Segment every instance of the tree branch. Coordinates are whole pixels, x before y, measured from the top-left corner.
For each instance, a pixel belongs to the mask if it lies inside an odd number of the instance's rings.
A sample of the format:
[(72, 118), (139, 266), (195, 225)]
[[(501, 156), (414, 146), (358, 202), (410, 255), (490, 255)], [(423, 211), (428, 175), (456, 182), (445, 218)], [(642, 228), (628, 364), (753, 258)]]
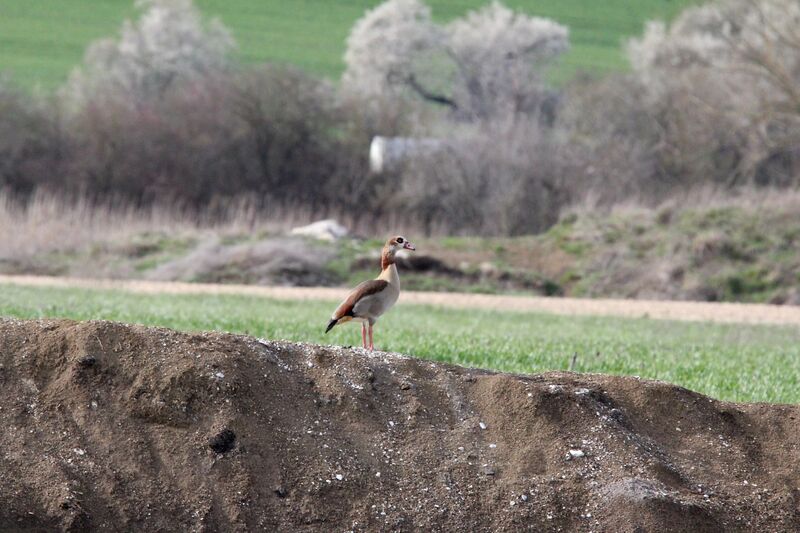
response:
[(390, 83), (395, 79), (400, 78), (401, 82), (413, 90), (417, 95), (430, 102), (449, 107), (454, 110), (458, 110), (459, 108), (457, 103), (453, 100), (445, 95), (433, 93), (420, 84), (413, 73), (410, 73), (404, 77), (398, 73), (390, 73), (388, 76)]
[(455, 110), (457, 110), (458, 106), (455, 101), (443, 95), (432, 93), (425, 88), (418, 82), (413, 74), (410, 74), (406, 81), (407, 85), (419, 95), (423, 98), (434, 103), (450, 107)]

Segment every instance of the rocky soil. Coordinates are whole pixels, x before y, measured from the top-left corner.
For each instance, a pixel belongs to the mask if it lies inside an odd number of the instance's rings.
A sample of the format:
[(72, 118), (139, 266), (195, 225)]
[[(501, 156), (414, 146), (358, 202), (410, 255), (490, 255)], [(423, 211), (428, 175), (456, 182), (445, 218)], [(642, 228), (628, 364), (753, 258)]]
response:
[(105, 322), (0, 320), (0, 530), (139, 531), (784, 531), (800, 530), (800, 406), (724, 403), (668, 384), (625, 377), (563, 373), (507, 375), (434, 363), (388, 353), (268, 341), (216, 333), (192, 334)]

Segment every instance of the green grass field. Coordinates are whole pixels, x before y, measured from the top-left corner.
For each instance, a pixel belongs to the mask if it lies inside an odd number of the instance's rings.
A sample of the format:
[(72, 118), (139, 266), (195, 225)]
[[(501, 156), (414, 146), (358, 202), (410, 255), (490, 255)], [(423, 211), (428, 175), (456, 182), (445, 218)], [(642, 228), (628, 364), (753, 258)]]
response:
[[(207, 16), (219, 17), (232, 31), (240, 46), (239, 55), (247, 62), (269, 61), (290, 63), (335, 79), (343, 68), (342, 58), (347, 34), (352, 25), (367, 9), (380, 3), (376, 0), (194, 0)], [(79, 63), (88, 44), (97, 38), (115, 35), (124, 19), (135, 14), (132, 0), (38, 0), (34, 1), (6, 0), (0, 7), (0, 72), (11, 74), (12, 79), (25, 86), (55, 87), (65, 79), (72, 67)], [(609, 0), (602, 2), (587, 0), (506, 0), (506, 5), (529, 13), (552, 18), (570, 27), (573, 48), (564, 60), (559, 76), (564, 77), (579, 69), (604, 71), (625, 66), (621, 45), (625, 38), (641, 33), (645, 21), (651, 19), (668, 19), (696, 0)], [(486, 0), (429, 0), (437, 20), (446, 21), (484, 4)]]
[[(570, 317), (523, 313), (505, 313), (427, 308), (399, 305), (376, 326), (376, 344), (379, 348), (462, 365), (525, 373), (567, 369), (574, 353), (578, 354), (575, 371), (630, 375), (664, 380), (725, 400), (739, 401), (800, 402), (800, 332), (797, 328), (731, 325), (585, 317)], [(19, 287), (0, 285), (0, 315), (24, 318), (65, 317), (81, 320), (102, 319), (162, 326), (188, 331), (209, 330), (244, 333), (267, 338), (347, 345), (360, 345), (359, 326), (345, 325), (324, 336), (323, 330), (334, 304), (327, 302), (284, 302), (244, 296), (172, 295), (144, 295), (110, 291)]]

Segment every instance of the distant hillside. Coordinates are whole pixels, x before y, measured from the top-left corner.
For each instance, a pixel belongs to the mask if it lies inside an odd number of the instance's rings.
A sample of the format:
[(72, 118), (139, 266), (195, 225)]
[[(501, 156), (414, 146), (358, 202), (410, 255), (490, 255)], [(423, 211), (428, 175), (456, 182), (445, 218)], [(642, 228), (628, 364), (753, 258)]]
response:
[[(273, 61), (290, 63), (330, 77), (337, 77), (343, 68), (342, 58), (345, 40), (352, 24), (367, 9), (381, 2), (373, 0), (194, 0), (207, 15), (219, 17), (233, 32), (240, 46), (240, 55), (247, 62)], [(0, 71), (25, 86), (51, 88), (62, 82), (72, 67), (81, 60), (86, 46), (95, 39), (116, 33), (122, 20), (134, 14), (133, 0), (69, 0), (38, 0), (34, 2), (13, 1), (4, 3), (0, 20)], [(559, 77), (565, 77), (580, 69), (605, 70), (620, 68), (625, 65), (620, 45), (624, 38), (640, 33), (645, 20), (672, 17), (685, 6), (697, 2), (690, 0), (609, 0), (605, 2), (590, 0), (506, 0), (507, 5), (530, 13), (553, 18), (570, 27), (573, 48), (565, 58)], [(437, 19), (446, 20), (487, 3), (483, 0), (428, 0)]]

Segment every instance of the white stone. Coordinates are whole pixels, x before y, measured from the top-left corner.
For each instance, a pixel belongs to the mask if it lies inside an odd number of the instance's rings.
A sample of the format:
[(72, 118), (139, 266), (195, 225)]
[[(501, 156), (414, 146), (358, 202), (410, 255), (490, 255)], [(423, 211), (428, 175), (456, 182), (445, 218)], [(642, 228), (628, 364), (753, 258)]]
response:
[(314, 222), (305, 226), (295, 228), (291, 230), (291, 235), (305, 236), (325, 241), (334, 242), (349, 235), (349, 230), (337, 221), (333, 219), (327, 219)]

